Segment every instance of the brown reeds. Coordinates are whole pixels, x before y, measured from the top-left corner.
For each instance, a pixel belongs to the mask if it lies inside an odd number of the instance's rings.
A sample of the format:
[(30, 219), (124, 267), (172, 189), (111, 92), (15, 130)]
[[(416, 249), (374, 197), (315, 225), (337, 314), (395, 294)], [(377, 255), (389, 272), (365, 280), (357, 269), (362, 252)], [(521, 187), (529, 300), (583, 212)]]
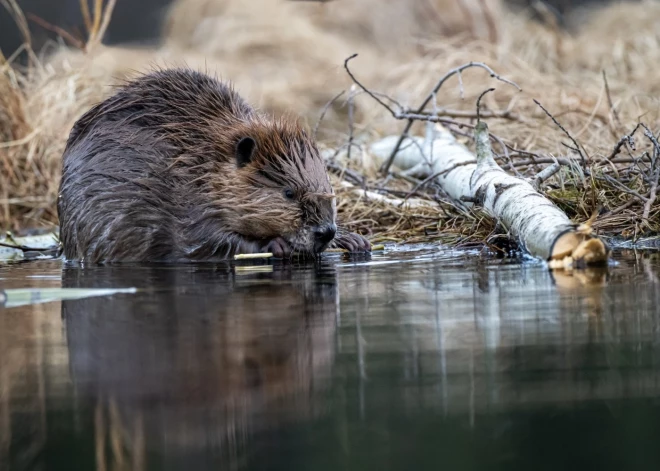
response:
[[(432, 13), (421, 14), (412, 8), (403, 16), (398, 1), (380, 2), (379, 22), (358, 13), (374, 1), (312, 3), (259, 0), (259, 8), (230, 0), (178, 0), (168, 18), (163, 45), (156, 49), (108, 48), (99, 43), (114, 2), (107, 2), (101, 21), (96, 18), (97, 6), (85, 16), (89, 37), (83, 51), (61, 50), (42, 63), (32, 63), (29, 72), (4, 64), (0, 78), (0, 166), (0, 228), (15, 228), (57, 222), (54, 210), (62, 148), (73, 121), (91, 105), (111, 92), (114, 81), (156, 65), (189, 65), (232, 80), (249, 100), (273, 113), (292, 112), (302, 115), (312, 129), (321, 113), (325, 117), (318, 127), (320, 143), (327, 150), (332, 177), (338, 189), (340, 217), (350, 228), (371, 236), (373, 242), (441, 240), (469, 245), (496, 237), (499, 230), (494, 222), (477, 211), (467, 213), (450, 204), (431, 179), (417, 178), (392, 167), (385, 176), (369, 151), (369, 144), (383, 136), (401, 134), (410, 119), (409, 134), (423, 134), (425, 121), (439, 121), (470, 147), (476, 99), (488, 86), (497, 89), (482, 99), (481, 117), (488, 122), (497, 156), (504, 170), (533, 179), (541, 190), (579, 223), (601, 209), (593, 227), (602, 234), (630, 238), (659, 231), (657, 141), (660, 113), (655, 96), (660, 90), (657, 67), (660, 56), (660, 35), (652, 21), (660, 12), (658, 3), (642, 1), (617, 4), (591, 13), (575, 34), (499, 9), (496, 3), (462, 0), (482, 12), (481, 27), (474, 35), (475, 22), (451, 32), (433, 28)], [(492, 80), (488, 71), (471, 68), (451, 76), (436, 93), (429, 93), (441, 77), (469, 61), (481, 62), (522, 87), (522, 92)], [(361, 90), (348, 92), (352, 81), (342, 66), (345, 58), (357, 52), (359, 56), (350, 66), (362, 82), (400, 114), (398, 118)], [(416, 36), (406, 33), (416, 21), (424, 22)], [(406, 40), (393, 44), (385, 34), (388, 30)], [(395, 202), (414, 198), (426, 204), (400, 205)], [(441, 12), (443, 2), (425, 2)], [(377, 201), (364, 195), (378, 194), (388, 198)], [(430, 96), (424, 108), (417, 106)]]
[[(89, 68), (74, 69), (64, 64), (57, 71), (38, 61), (35, 53), (30, 50), (29, 31), (26, 18), (13, 0), (2, 0), (12, 7), (8, 9), (16, 19), (25, 38), (24, 50), (28, 52), (29, 60), (26, 66), (20, 68), (0, 53), (0, 228), (7, 230), (12, 230), (43, 225), (54, 226), (58, 223), (55, 207), (59, 182), (60, 159), (69, 130), (78, 117), (100, 98), (107, 77), (101, 77)], [(88, 53), (96, 47), (107, 29), (116, 0), (108, 0), (105, 4), (99, 0), (95, 0), (94, 19), (83, 49)]]

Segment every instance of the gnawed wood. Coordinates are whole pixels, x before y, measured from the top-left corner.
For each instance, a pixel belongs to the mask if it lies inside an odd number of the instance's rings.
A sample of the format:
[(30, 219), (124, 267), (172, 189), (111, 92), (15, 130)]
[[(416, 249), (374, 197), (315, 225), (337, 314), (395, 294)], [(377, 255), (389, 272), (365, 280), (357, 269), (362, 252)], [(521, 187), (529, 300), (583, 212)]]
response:
[(261, 259), (272, 258), (273, 254), (269, 252), (264, 252), (266, 253), (254, 253), (240, 254), (236, 254), (234, 257), (235, 260), (250, 259)]

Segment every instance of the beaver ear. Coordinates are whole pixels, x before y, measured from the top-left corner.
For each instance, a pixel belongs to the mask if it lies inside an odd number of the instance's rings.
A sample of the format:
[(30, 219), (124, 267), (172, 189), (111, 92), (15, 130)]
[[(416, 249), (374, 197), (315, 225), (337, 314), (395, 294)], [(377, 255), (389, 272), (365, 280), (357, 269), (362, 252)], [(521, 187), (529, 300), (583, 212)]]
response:
[(250, 136), (241, 138), (236, 147), (236, 156), (237, 166), (241, 168), (248, 164), (252, 159), (253, 154), (256, 146), (256, 142)]

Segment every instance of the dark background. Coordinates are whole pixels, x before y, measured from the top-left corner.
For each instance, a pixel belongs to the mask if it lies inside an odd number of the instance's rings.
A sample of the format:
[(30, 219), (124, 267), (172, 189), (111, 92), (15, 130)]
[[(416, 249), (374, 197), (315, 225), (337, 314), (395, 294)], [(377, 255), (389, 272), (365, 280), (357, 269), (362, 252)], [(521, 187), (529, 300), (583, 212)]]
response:
[[(167, 7), (173, 0), (118, 0), (114, 10), (112, 20), (103, 41), (106, 44), (155, 42), (159, 35), (163, 16)], [(85, 30), (80, 8), (79, 0), (17, 0), (18, 4), (26, 15), (31, 12), (51, 24), (62, 28), (71, 33), (77, 31), (85, 38)], [(24, 42), (12, 17), (0, 2), (0, 48), (6, 56), (11, 55)], [(57, 35), (47, 30), (28, 19), (32, 35), (34, 50), (38, 52), (49, 39), (56, 39)], [(90, 12), (93, 7), (90, 2)]]
[[(124, 43), (153, 43), (158, 41), (163, 17), (167, 7), (174, 0), (118, 0), (107, 33), (103, 40), (104, 44), (113, 45)], [(26, 15), (30, 13), (38, 16), (47, 22), (62, 28), (71, 33), (78, 31), (84, 38), (84, 25), (80, 11), (79, 0), (16, 0)], [(0, 3), (0, 50), (8, 57), (22, 44), (23, 40), (11, 16)], [(543, 2), (563, 20), (569, 19), (576, 9), (606, 4), (609, 0), (544, 0)], [(29, 20), (34, 50), (39, 52), (49, 40), (57, 39), (58, 35)], [(535, 3), (535, 0), (504, 0), (513, 9), (525, 8)]]

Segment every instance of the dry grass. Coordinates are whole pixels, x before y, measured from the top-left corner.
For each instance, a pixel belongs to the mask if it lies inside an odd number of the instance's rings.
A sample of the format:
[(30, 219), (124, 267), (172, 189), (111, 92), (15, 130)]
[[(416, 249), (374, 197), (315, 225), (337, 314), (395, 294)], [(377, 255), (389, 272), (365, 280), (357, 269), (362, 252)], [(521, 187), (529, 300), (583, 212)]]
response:
[[(487, 118), (490, 129), (510, 146), (502, 165), (530, 177), (558, 158), (576, 163), (578, 156), (562, 144), (571, 142), (533, 100), (538, 100), (579, 143), (588, 163), (563, 167), (542, 189), (578, 221), (588, 218), (597, 206), (605, 209), (594, 226), (609, 235), (631, 236), (658, 232), (660, 205), (653, 203), (644, 219), (644, 205), (651, 194), (653, 145), (640, 129), (637, 133), (635, 151), (625, 144), (615, 159), (610, 157), (618, 141), (641, 121), (655, 134), (660, 126), (660, 111), (656, 96), (660, 90), (660, 33), (652, 22), (660, 13), (660, 4), (646, 1), (613, 5), (591, 15), (575, 36), (502, 10), (498, 1), (477, 1), (463, 0), (458, 12), (448, 10), (447, 1), (403, 2), (366, 0), (313, 3), (255, 0), (249, 3), (237, 0), (179, 0), (167, 20), (163, 45), (153, 50), (110, 48), (98, 44), (86, 51), (59, 50), (42, 63), (33, 62), (29, 70), (12, 69), (4, 62), (0, 79), (0, 227), (14, 229), (57, 221), (55, 210), (60, 156), (71, 125), (90, 105), (108, 95), (115, 80), (149, 69), (153, 65), (191, 65), (232, 80), (245, 96), (259, 106), (275, 113), (292, 112), (303, 116), (312, 128), (326, 102), (352, 84), (342, 66), (346, 56), (359, 52), (351, 67), (363, 83), (413, 108), (421, 102), (436, 81), (450, 69), (468, 61), (482, 61), (523, 88), (522, 93), (491, 80), (485, 72), (473, 68), (462, 73), (462, 93), (456, 76), (448, 81), (437, 96), (437, 108), (457, 122), (471, 124), (476, 98), (486, 87), (497, 87), (483, 102), (492, 113), (510, 108), (514, 119)], [(413, 195), (430, 203), (406, 208), (356, 197), (355, 189), (342, 186), (349, 174), (332, 174), (341, 198), (340, 217), (355, 229), (372, 236), (372, 241), (414, 241), (440, 239), (461, 243), (478, 242), (495, 233), (494, 223), (478, 212), (463, 215), (430, 183)], [(403, 125), (364, 93), (354, 98), (351, 127), (346, 93), (331, 105), (318, 133), (323, 145), (340, 151), (332, 167), (346, 165), (352, 174), (359, 174), (366, 188), (394, 198), (404, 197), (419, 183), (393, 175), (384, 180), (372, 163), (365, 144), (384, 135), (401, 132)], [(343, 158), (350, 127), (354, 142), (348, 163)], [(469, 127), (449, 126), (459, 134), (469, 134)], [(451, 21), (431, 22), (434, 12)], [(603, 70), (610, 88), (607, 94)], [(412, 129), (423, 133), (421, 124)]]

